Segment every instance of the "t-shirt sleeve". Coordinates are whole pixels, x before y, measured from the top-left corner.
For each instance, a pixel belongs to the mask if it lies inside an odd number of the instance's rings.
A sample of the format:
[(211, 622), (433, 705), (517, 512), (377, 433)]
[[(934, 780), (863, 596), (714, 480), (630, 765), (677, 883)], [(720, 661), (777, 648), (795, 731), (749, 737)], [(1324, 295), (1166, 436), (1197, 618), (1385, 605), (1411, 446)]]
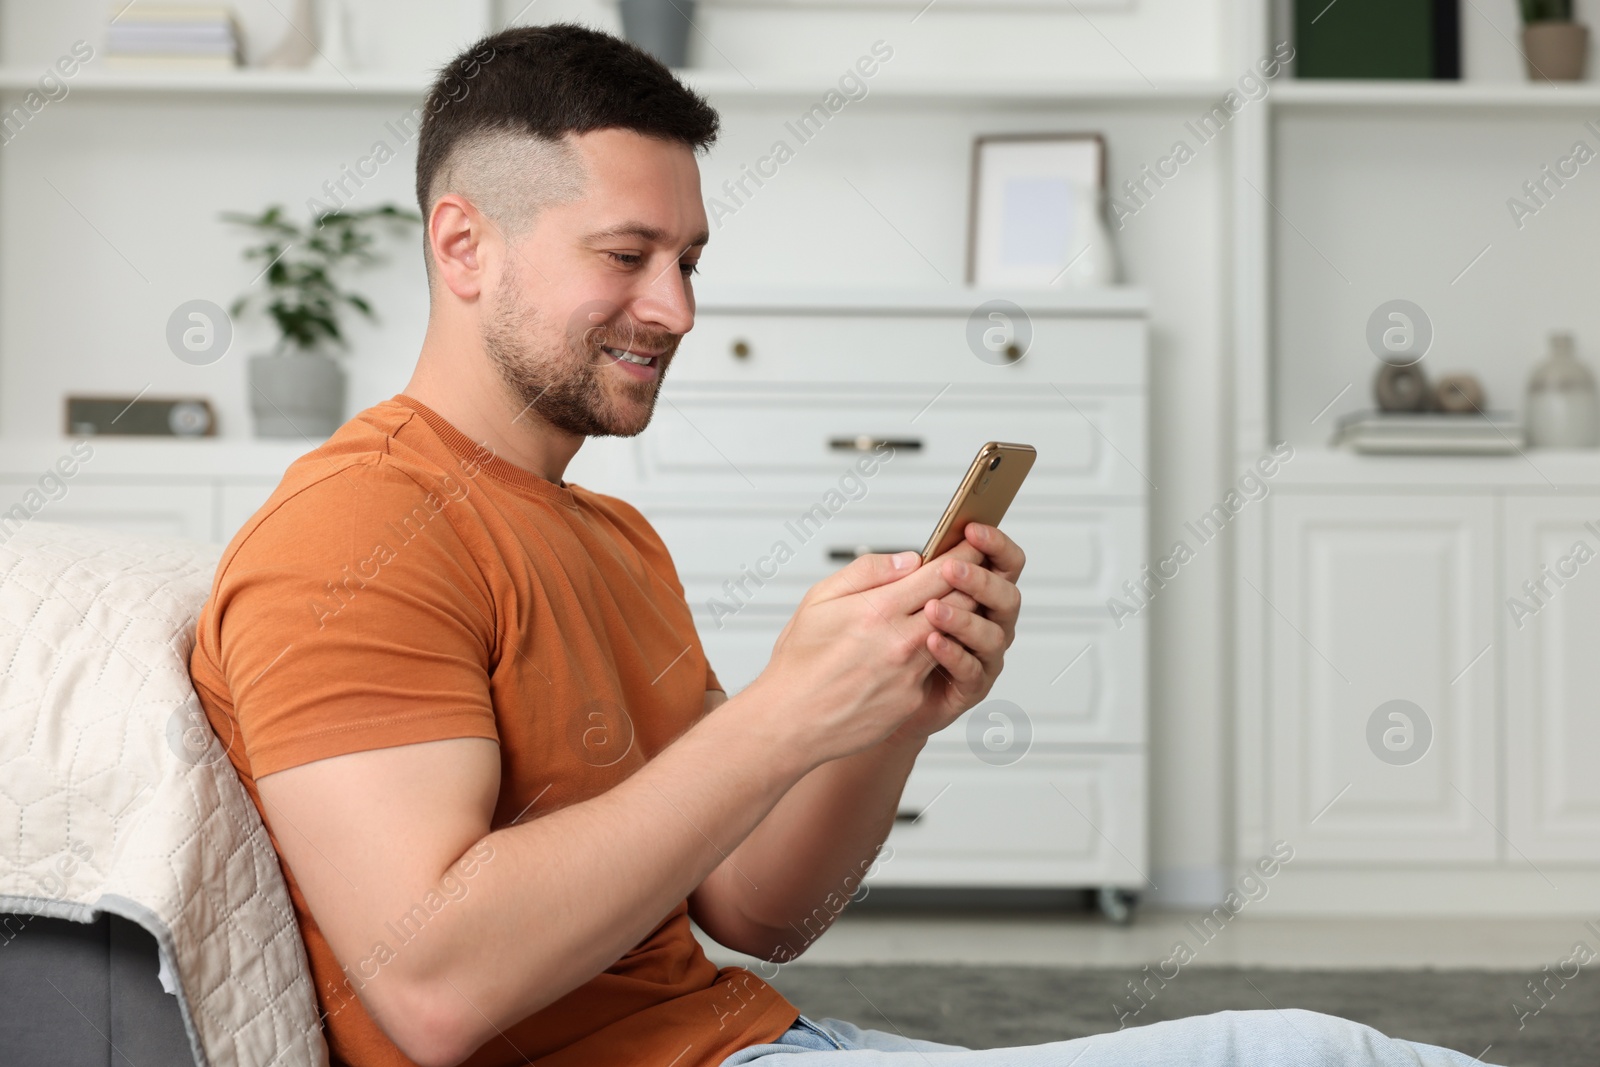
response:
[(465, 510), (443, 487), (430, 489), (385, 458), (373, 463), (344, 466), (287, 499), (260, 520), (228, 561), (218, 586), (221, 664), (246, 754), (255, 778), (334, 755), (456, 737), (498, 739), (488, 681), (496, 624), (486, 579), (455, 524)]
[[(635, 543), (650, 564), (675, 593), (677, 600), (687, 605), (686, 594), (669, 549), (653, 526), (637, 508), (617, 498), (605, 497), (606, 501), (617, 513), (622, 524), (633, 531)], [(705, 690), (726, 691), (704, 652), (703, 645), (696, 630), (694, 637), (695, 645), (705, 660)]]

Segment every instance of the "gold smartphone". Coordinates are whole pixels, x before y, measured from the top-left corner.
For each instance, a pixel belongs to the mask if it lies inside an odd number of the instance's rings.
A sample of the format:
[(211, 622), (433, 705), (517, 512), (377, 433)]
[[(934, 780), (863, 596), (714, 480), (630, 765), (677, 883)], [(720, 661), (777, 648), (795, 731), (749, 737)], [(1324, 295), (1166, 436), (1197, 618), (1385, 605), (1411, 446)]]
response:
[(922, 552), (923, 563), (928, 563), (963, 541), (965, 527), (972, 522), (998, 526), (1035, 461), (1037, 453), (1034, 447), (1024, 444), (989, 442), (981, 447)]

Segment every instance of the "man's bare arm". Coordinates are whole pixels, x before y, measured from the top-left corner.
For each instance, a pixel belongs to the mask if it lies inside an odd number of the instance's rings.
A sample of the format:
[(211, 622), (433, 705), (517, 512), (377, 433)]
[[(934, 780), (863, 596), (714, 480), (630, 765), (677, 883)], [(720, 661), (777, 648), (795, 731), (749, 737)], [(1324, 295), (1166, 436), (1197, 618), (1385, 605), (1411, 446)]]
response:
[[(499, 753), (492, 741), (457, 739), (350, 754), (265, 776), (258, 783), (269, 825), (338, 961), (361, 979), (360, 998), (391, 1040), (423, 1067), (457, 1063), (499, 1032), (597, 975), (631, 949), (720, 865), (791, 787), (817, 766), (877, 746), (922, 706), (929, 664), (922, 652), (934, 627), (915, 613), (917, 605), (950, 589), (932, 568), (895, 568), (889, 556), (864, 557), (812, 590), (786, 631), (785, 649), (746, 691), (705, 717), (626, 781), (603, 795), (492, 833), (489, 824), (499, 790)], [(468, 887), (433, 914), (419, 934), (397, 946), (391, 929), (447, 881)], [(461, 860), (478, 857), (470, 879)], [(373, 952), (382, 940), (393, 956)]]
[[(806, 775), (691, 897), (691, 912), (697, 923), (721, 944), (763, 959), (785, 961), (804, 951), (843, 910), (843, 900), (856, 889), (890, 829), (907, 776), (927, 737), (985, 698), (1002, 667), (1004, 654), (1013, 639), (1020, 602), (1015, 583), (1026, 561), (1021, 548), (996, 529), (969, 526), (965, 543), (929, 566), (941, 570), (954, 588), (949, 595), (919, 606), (939, 637), (930, 635), (929, 654), (937, 656), (942, 670), (931, 679), (926, 704), (896, 734), (873, 748), (821, 765)], [(960, 577), (954, 564), (968, 565)]]

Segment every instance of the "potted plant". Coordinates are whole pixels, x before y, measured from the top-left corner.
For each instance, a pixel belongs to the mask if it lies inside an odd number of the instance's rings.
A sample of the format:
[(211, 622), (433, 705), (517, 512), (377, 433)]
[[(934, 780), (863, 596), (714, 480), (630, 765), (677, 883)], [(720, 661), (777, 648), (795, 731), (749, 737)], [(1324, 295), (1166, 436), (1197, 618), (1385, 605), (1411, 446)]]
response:
[(1572, 21), (1572, 0), (1519, 0), (1523, 21), (1523, 53), (1530, 79), (1555, 82), (1580, 80), (1584, 77), (1589, 43), (1588, 27)]
[(387, 204), (362, 210), (323, 212), (303, 226), (288, 219), (280, 205), (271, 206), (257, 216), (225, 212), (222, 219), (251, 229), (261, 240), (244, 250), (245, 261), (265, 264), (260, 275), (229, 310), (235, 317), (250, 309), (263, 309), (278, 331), (278, 342), (271, 353), (253, 356), (247, 366), (256, 436), (270, 438), (327, 437), (344, 422), (345, 373), (329, 354), (349, 347), (339, 322), (345, 309), (353, 309), (371, 320), (376, 316), (365, 297), (341, 287), (334, 277), (341, 269), (378, 262), (374, 249), (381, 230), (407, 228), (422, 221), (416, 213)]
[(687, 66), (688, 41), (696, 6), (695, 0), (618, 0), (624, 38), (649, 53), (669, 68), (678, 69)]

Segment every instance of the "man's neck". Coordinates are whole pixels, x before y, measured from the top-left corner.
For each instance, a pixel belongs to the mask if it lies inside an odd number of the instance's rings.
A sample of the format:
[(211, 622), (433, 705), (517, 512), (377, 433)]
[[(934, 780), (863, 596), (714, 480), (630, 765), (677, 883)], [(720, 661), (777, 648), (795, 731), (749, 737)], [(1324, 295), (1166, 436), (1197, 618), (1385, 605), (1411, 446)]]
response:
[(565, 470), (585, 439), (556, 429), (512, 398), (486, 359), (463, 359), (460, 350), (448, 351), (446, 342), (430, 328), (413, 374), (403, 393), (426, 405), (466, 436), (491, 450), (496, 457), (560, 486)]

